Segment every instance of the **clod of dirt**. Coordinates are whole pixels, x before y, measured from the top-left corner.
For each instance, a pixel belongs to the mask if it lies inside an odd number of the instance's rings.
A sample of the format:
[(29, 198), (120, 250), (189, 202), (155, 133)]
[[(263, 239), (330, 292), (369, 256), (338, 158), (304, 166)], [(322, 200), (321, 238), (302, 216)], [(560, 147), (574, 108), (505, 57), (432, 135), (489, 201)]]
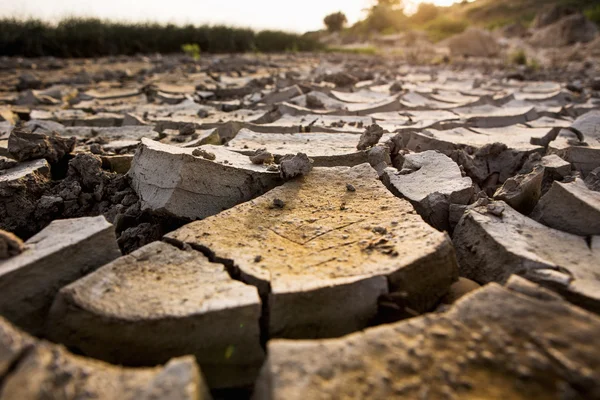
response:
[(41, 80), (38, 77), (31, 73), (25, 73), (20, 75), (16, 88), (18, 91), (22, 91), (31, 89), (35, 90), (41, 88), (43, 84)]
[(306, 104), (307, 108), (312, 109), (324, 109), (325, 107), (324, 103), (317, 97), (313, 95), (308, 94), (306, 97)]
[(282, 200), (278, 198), (274, 198), (276, 199), (273, 199), (273, 204), (274, 208), (284, 208), (285, 206), (285, 202)]
[(331, 74), (325, 76), (323, 80), (327, 82), (334, 83), (338, 87), (346, 87), (355, 85), (359, 81), (356, 77), (345, 72), (339, 72)]
[(4, 260), (22, 253), (24, 249), (24, 245), (21, 239), (12, 233), (0, 229), (0, 260)]
[(280, 171), (282, 179), (291, 179), (300, 176), (307, 175), (312, 169), (312, 160), (304, 153), (297, 153), (295, 156), (289, 155), (284, 156), (281, 161), (280, 166)]
[(188, 123), (179, 128), (179, 135), (185, 136), (189, 136), (194, 134), (196, 130), (194, 124)]
[(0, 156), (0, 170), (4, 170), (12, 168), (16, 166), (18, 162), (15, 160), (2, 156)]
[(259, 165), (266, 164), (270, 164), (274, 163), (274, 158), (272, 154), (264, 149), (259, 149), (255, 151), (254, 155), (248, 157), (253, 164)]
[(200, 148), (193, 150), (192, 156), (201, 157), (208, 160), (213, 161), (216, 159), (216, 155), (213, 153), (212, 153)]
[(488, 204), (487, 207), (487, 212), (497, 217), (502, 217), (503, 214), (506, 208), (498, 204)]
[(398, 81), (396, 81), (390, 86), (390, 90), (389, 88), (390, 93), (395, 94), (401, 92), (403, 89), (402, 83)]
[(90, 152), (93, 154), (99, 155), (104, 153), (104, 151), (102, 147), (99, 143), (95, 143), (90, 145)]
[(66, 155), (72, 152), (76, 144), (76, 137), (66, 138), (61, 137), (55, 132), (45, 134), (33, 133), (27, 129), (17, 125), (13, 130), (8, 141), (8, 151), (17, 161), (24, 161), (44, 158), (49, 162), (53, 164), (57, 163)]
[(147, 244), (161, 239), (162, 233), (159, 225), (153, 224), (146, 222), (136, 226), (128, 228), (122, 231), (117, 241), (123, 253), (128, 254)]
[(371, 148), (368, 152), (368, 161), (371, 166), (377, 171), (379, 176), (381, 176), (383, 172), (387, 167), (392, 166), (392, 160), (390, 154), (390, 150), (388, 146), (384, 145), (379, 145)]
[(374, 124), (368, 127), (367, 127), (365, 131), (361, 136), (358, 143), (357, 148), (359, 150), (366, 150), (376, 145), (384, 134), (383, 128), (376, 124)]
[(589, 173), (585, 180), (585, 183), (589, 189), (595, 191), (600, 192), (600, 167)]

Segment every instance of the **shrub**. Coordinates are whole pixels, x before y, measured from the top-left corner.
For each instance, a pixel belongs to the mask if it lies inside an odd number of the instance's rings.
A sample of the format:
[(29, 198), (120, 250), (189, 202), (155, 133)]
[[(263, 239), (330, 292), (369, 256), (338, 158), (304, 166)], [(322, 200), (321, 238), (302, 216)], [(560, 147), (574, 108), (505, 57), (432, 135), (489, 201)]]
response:
[(200, 48), (198, 44), (183, 44), (181, 48), (184, 53), (189, 56), (197, 60), (200, 58), (200, 54), (201, 52)]
[(511, 63), (518, 65), (527, 65), (528, 59), (526, 54), (524, 50), (520, 49), (518, 50), (517, 50), (511, 54), (510, 59)]
[(324, 18), (324, 23), (328, 31), (333, 32), (341, 31), (347, 22), (347, 18), (345, 14), (341, 12), (337, 12), (329, 15)]
[(431, 21), (438, 17), (440, 9), (433, 4), (429, 3), (421, 3), (418, 8), (416, 13), (410, 17), (410, 21), (416, 25), (421, 25)]
[(368, 32), (395, 32), (402, 31), (407, 29), (407, 18), (402, 9), (394, 9), (388, 6), (380, 5), (375, 5), (370, 11), (365, 21), (365, 27)]

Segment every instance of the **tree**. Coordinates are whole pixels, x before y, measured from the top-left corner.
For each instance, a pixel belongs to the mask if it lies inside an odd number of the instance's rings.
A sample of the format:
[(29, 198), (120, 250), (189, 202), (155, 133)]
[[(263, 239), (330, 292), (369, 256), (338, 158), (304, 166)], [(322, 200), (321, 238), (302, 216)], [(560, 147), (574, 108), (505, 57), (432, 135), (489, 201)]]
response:
[(375, 4), (367, 11), (368, 13), (365, 22), (368, 31), (373, 32), (397, 32), (406, 28), (406, 16), (404, 13), (402, 0), (377, 0)]
[(324, 19), (324, 23), (328, 30), (328, 31), (333, 32), (341, 31), (344, 26), (347, 22), (347, 19), (344, 13), (339, 12), (328, 15)]
[(433, 4), (429, 3), (421, 3), (418, 8), (416, 13), (410, 19), (415, 23), (419, 24), (423, 24), (428, 22), (434, 20), (439, 14), (440, 9)]

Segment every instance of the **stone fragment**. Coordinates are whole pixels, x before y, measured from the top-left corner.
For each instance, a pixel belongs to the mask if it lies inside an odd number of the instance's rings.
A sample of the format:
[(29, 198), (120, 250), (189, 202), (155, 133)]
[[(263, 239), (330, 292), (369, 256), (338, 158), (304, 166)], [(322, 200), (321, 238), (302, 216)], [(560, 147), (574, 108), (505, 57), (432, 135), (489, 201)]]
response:
[(55, 133), (45, 134), (32, 133), (21, 127), (16, 127), (12, 132), (8, 141), (8, 150), (13, 157), (19, 161), (25, 161), (35, 159), (45, 158), (49, 163), (56, 163), (61, 160), (64, 156), (73, 151), (76, 143), (76, 138), (64, 138)]
[(250, 161), (254, 164), (260, 165), (265, 164), (273, 164), (275, 160), (272, 154), (264, 149), (260, 149), (255, 151), (254, 155), (249, 156)]
[(2, 381), (1, 400), (19, 399), (24, 400), (49, 399), (108, 399), (141, 400), (169, 399), (178, 400), (209, 400), (211, 397), (193, 357), (183, 357), (171, 360), (166, 365), (150, 368), (125, 368), (74, 355), (62, 347), (43, 341), (38, 341), (17, 329), (0, 317), (0, 377)]
[(313, 167), (312, 165), (313, 161), (304, 153), (298, 153), (295, 155), (289, 155), (285, 156), (281, 159), (280, 166), (280, 172), (283, 179), (287, 180), (306, 175), (311, 171)]
[(29, 221), (35, 210), (37, 201), (47, 188), (50, 182), (50, 166), (45, 159), (23, 162), (12, 168), (0, 171), (0, 228), (15, 233), (17, 236), (25, 238), (29, 237), (37, 231), (37, 226), (30, 226)]
[(498, 189), (494, 195), (494, 199), (505, 201), (509, 206), (526, 215), (532, 212), (538, 202), (542, 194), (542, 186), (544, 179), (544, 174), (545, 168), (541, 165), (537, 165), (531, 172), (519, 174), (505, 181), (503, 185)]
[(384, 130), (378, 124), (374, 124), (367, 127), (365, 131), (361, 136), (358, 143), (357, 148), (359, 150), (365, 150), (376, 145), (384, 134)]
[[(389, 292), (397, 293), (397, 308), (421, 312), (431, 309), (457, 278), (453, 250), (446, 236), (424, 223), (407, 201), (395, 197), (378, 181), (376, 172), (367, 164), (354, 167), (317, 168), (301, 179), (290, 181), (258, 198), (209, 218), (192, 223), (166, 236), (166, 240), (182, 245), (186, 243), (208, 254), (211, 259), (225, 263), (233, 274), (243, 281), (257, 286), (267, 310), (269, 337), (305, 338), (337, 336), (365, 328), (378, 312), (378, 297)], [(283, 201), (284, 207), (273, 206), (275, 198)], [(347, 191), (348, 183), (355, 188), (355, 192)]]
[(504, 283), (513, 273), (557, 291), (570, 301), (600, 314), (600, 272), (597, 261), (600, 256), (597, 249), (591, 249), (584, 238), (549, 228), (519, 213), (503, 202), (492, 203), (504, 209), (501, 216), (496, 216), (483, 207), (475, 208), (465, 214), (454, 232), (453, 240), (457, 254), (461, 276), (471, 279), (481, 284), (492, 282)]
[(231, 279), (222, 264), (211, 263), (200, 253), (194, 250), (183, 251), (163, 242), (154, 242), (128, 255), (118, 259), (60, 290), (51, 309), (48, 326), (50, 338), (79, 350), (86, 355), (116, 364), (134, 366), (163, 364), (171, 358), (187, 354), (195, 355), (212, 388), (252, 385), (265, 355), (260, 344), (259, 320), (261, 312), (261, 303), (256, 288)]
[(0, 260), (4, 260), (17, 255), (23, 252), (24, 246), (22, 240), (18, 237), (10, 232), (5, 231), (0, 229)]
[(34, 334), (43, 333), (47, 314), (55, 295), (60, 288), (120, 256), (113, 227), (102, 217), (94, 217), (54, 221), (46, 228), (25, 243), (26, 247), (24, 252), (0, 263), (0, 314), (24, 329)]
[(132, 179), (132, 186), (140, 198), (143, 209), (149, 209), (183, 218), (196, 219), (216, 214), (235, 205), (249, 200), (271, 189), (281, 183), (278, 173), (266, 171), (266, 166), (253, 165), (247, 157), (219, 146), (204, 145), (202, 149), (215, 155), (215, 161), (193, 156), (193, 149), (189, 149), (166, 145), (147, 139), (142, 139), (141, 145), (137, 151), (129, 173)]
[(383, 172), (382, 180), (391, 191), (399, 197), (405, 198), (410, 201), (424, 220), (437, 229), (449, 231), (449, 210), (450, 204), (468, 204), (475, 192), (470, 178), (462, 176), (459, 166), (444, 154), (434, 151), (426, 151), (422, 153), (412, 154), (405, 156), (402, 172), (392, 168), (388, 168)]
[(541, 199), (531, 216), (535, 220), (549, 227), (581, 236), (600, 235), (600, 193), (589, 189), (583, 181), (578, 178), (570, 182), (554, 182), (551, 188)]
[(272, 340), (268, 344), (268, 357), (255, 388), (254, 399), (318, 400), (335, 398), (354, 399), (378, 399), (507, 398), (516, 399), (539, 398), (557, 399), (567, 396), (573, 398), (594, 398), (600, 395), (600, 360), (597, 347), (600, 334), (600, 318), (566, 302), (551, 293), (527, 281), (516, 283), (511, 279), (507, 288), (490, 284), (462, 298), (445, 313), (433, 314), (370, 329), (338, 339), (311, 341)]

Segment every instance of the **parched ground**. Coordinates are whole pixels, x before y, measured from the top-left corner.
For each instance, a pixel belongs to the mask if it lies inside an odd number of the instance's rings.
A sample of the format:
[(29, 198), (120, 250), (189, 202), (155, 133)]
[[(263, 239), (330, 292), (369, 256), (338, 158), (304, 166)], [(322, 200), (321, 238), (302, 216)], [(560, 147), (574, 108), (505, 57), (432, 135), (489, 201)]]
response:
[(159, 399), (239, 398), (272, 399), (363, 399), (600, 398), (600, 78), (598, 61), (591, 56), (578, 67), (515, 70), (496, 60), (465, 59), (434, 65), (410, 65), (391, 56), (284, 54), (203, 56), (199, 61), (183, 56), (116, 57), (90, 60), (0, 58), (0, 399)]

